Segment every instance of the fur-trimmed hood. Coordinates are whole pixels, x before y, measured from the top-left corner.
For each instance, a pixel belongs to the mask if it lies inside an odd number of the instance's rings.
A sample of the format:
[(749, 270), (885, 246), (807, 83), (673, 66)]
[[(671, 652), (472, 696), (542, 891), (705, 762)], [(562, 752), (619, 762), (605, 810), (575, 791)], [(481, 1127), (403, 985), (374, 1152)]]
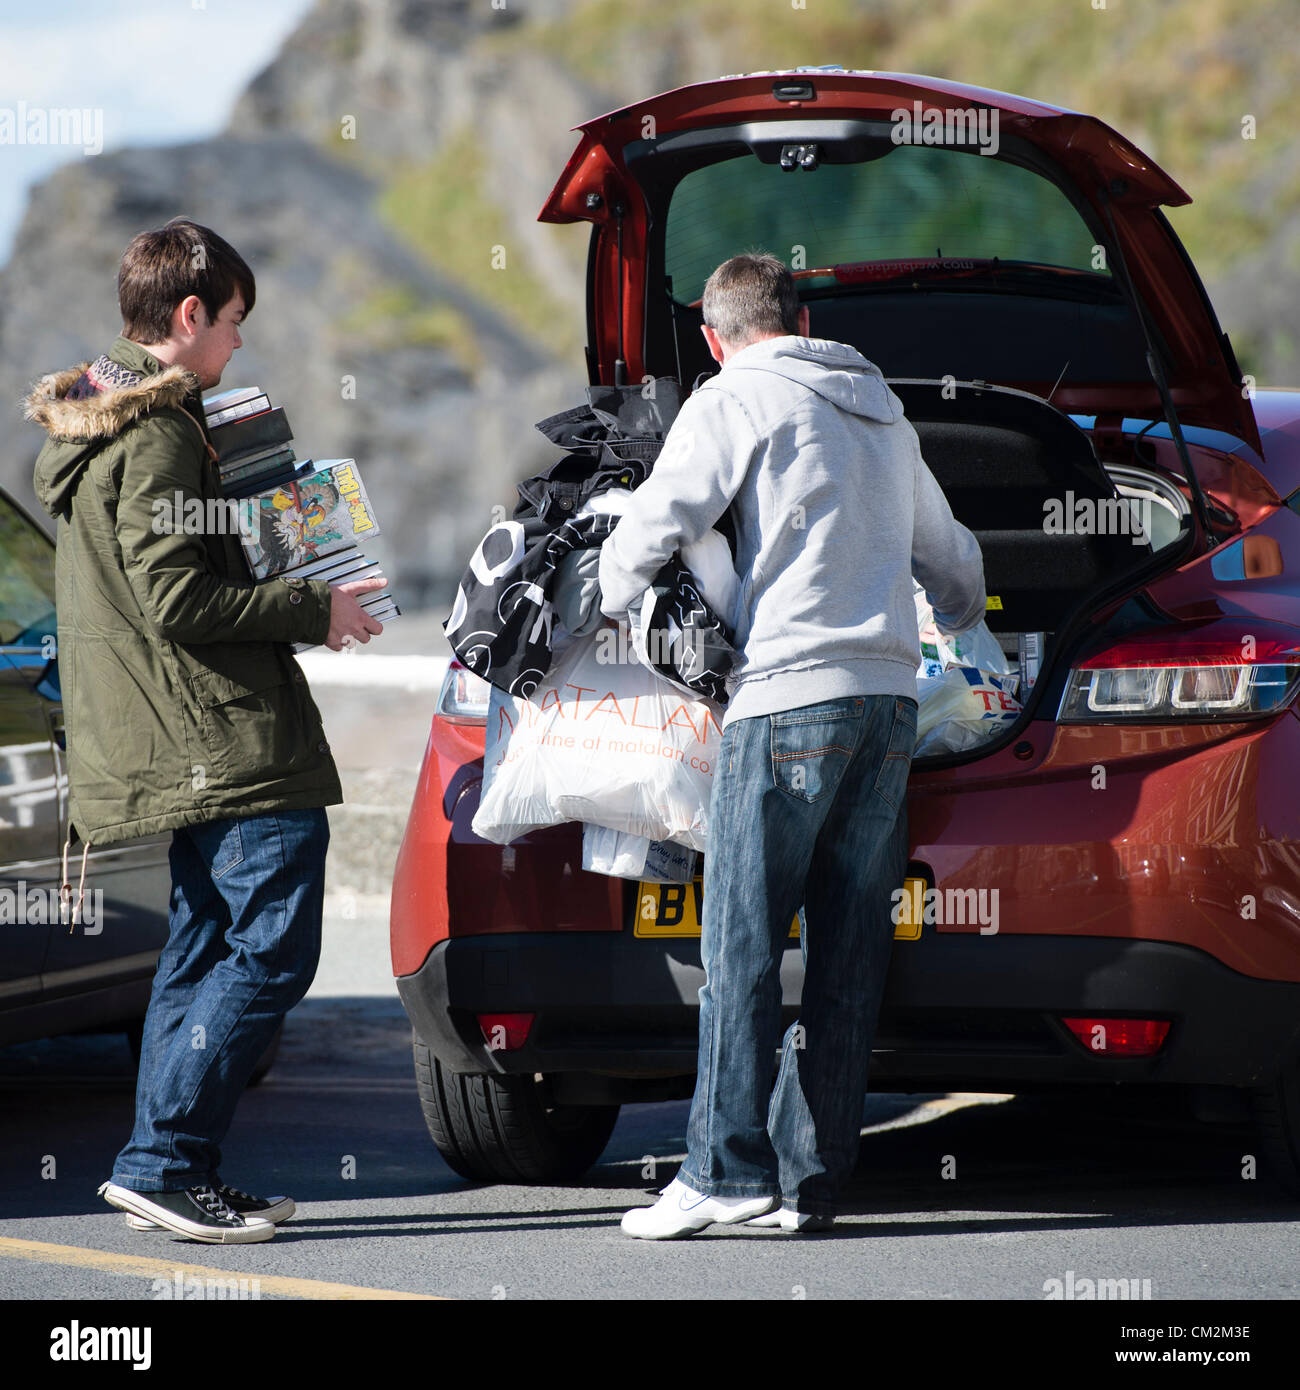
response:
[(33, 482), (38, 499), (53, 517), (64, 513), (88, 462), (101, 446), (156, 409), (193, 407), (187, 411), (202, 431), (201, 392), (197, 375), (180, 365), (165, 366), (139, 344), (120, 335), (106, 356), (40, 378), (23, 402), (25, 418), (41, 426), (50, 436), (37, 461)]
[(191, 371), (178, 365), (169, 366), (155, 374), (142, 376), (132, 382), (95, 389), (89, 394), (69, 399), (68, 392), (87, 376), (93, 364), (89, 362), (42, 377), (25, 399), (24, 417), (43, 427), (53, 440), (77, 443), (114, 437), (143, 414), (160, 406), (179, 406), (198, 386), (198, 379)]

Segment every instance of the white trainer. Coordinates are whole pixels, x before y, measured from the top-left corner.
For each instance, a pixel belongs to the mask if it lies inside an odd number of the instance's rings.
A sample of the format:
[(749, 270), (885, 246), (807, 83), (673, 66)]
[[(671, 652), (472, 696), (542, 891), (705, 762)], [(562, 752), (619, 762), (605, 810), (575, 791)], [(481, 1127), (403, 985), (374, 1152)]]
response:
[(749, 1219), (745, 1224), (755, 1226), (772, 1228), (777, 1227), (787, 1233), (811, 1233), (828, 1231), (833, 1228), (834, 1217), (795, 1212), (782, 1207), (769, 1213)]
[(630, 1236), (648, 1239), (665, 1239), (693, 1233), (713, 1223), (738, 1224), (772, 1210), (781, 1200), (777, 1196), (747, 1197), (711, 1196), (699, 1193), (675, 1177), (652, 1206), (633, 1209), (625, 1213), (621, 1222), (621, 1230)]

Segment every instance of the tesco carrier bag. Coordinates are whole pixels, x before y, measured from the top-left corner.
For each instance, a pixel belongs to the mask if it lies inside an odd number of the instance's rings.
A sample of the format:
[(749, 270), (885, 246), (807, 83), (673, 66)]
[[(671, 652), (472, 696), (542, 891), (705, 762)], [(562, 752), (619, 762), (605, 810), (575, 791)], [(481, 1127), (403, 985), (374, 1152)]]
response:
[(913, 756), (949, 752), (959, 752), (976, 747), (998, 736), (1020, 717), (1022, 707), (1007, 678), (969, 666), (954, 666), (939, 676), (917, 678), (917, 737)]

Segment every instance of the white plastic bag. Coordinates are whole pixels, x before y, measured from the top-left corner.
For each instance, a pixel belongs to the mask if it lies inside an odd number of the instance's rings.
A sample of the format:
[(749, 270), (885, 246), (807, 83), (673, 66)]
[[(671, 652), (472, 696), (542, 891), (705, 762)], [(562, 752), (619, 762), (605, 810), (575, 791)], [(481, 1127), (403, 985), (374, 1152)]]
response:
[(583, 829), (583, 870), (648, 882), (669, 883), (683, 883), (692, 881), (697, 857), (695, 850), (667, 841), (653, 841), (587, 823)]
[(482, 795), (471, 827), (476, 835), (502, 845), (543, 826), (577, 820), (653, 841), (665, 840), (704, 851), (714, 765), (721, 742), (722, 706), (678, 689), (635, 660), (601, 661), (598, 657), (618, 648), (597, 632), (568, 644), (527, 701), (493, 687), (489, 704)]
[(1019, 717), (1022, 707), (1001, 676), (966, 666), (956, 666), (938, 676), (917, 678), (918, 703), (916, 755), (963, 751), (988, 741)]
[(1001, 676), (1011, 676), (1014, 672), (997, 640), (989, 630), (984, 618), (970, 628), (958, 633), (947, 634), (939, 630), (923, 587), (914, 578), (914, 596), (922, 660), (917, 672), (918, 679), (937, 677), (956, 666), (972, 667)]
[(588, 823), (583, 826), (583, 847), (582, 868), (586, 871), (621, 877), (639, 879), (643, 876), (647, 854), (652, 841), (642, 836), (635, 836)]

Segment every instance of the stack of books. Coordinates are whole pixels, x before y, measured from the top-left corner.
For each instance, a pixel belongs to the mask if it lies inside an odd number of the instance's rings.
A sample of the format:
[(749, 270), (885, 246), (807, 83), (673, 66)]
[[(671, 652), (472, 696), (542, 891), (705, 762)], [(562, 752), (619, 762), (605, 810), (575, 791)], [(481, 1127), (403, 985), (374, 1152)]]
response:
[(204, 401), (206, 420), (219, 456), (218, 465), (224, 496), (238, 498), (248, 497), (266, 488), (297, 476), (311, 460), (296, 461), (292, 444), (292, 432), (284, 409), (272, 406), (265, 392), (256, 386), (229, 390)]
[[(297, 460), (294, 456), (291, 431), (282, 408), (274, 407), (261, 387), (230, 389), (204, 401), (205, 414), (216, 450), (223, 495), (241, 500), (240, 536), (252, 576), (257, 583), (284, 575), (323, 580), (332, 585), (373, 577), (381, 567), (363, 554), (359, 542), (381, 533), (354, 459)], [(387, 587), (362, 596), (359, 603), (382, 624), (402, 614)], [(295, 650), (305, 650), (311, 643), (295, 643)]]

